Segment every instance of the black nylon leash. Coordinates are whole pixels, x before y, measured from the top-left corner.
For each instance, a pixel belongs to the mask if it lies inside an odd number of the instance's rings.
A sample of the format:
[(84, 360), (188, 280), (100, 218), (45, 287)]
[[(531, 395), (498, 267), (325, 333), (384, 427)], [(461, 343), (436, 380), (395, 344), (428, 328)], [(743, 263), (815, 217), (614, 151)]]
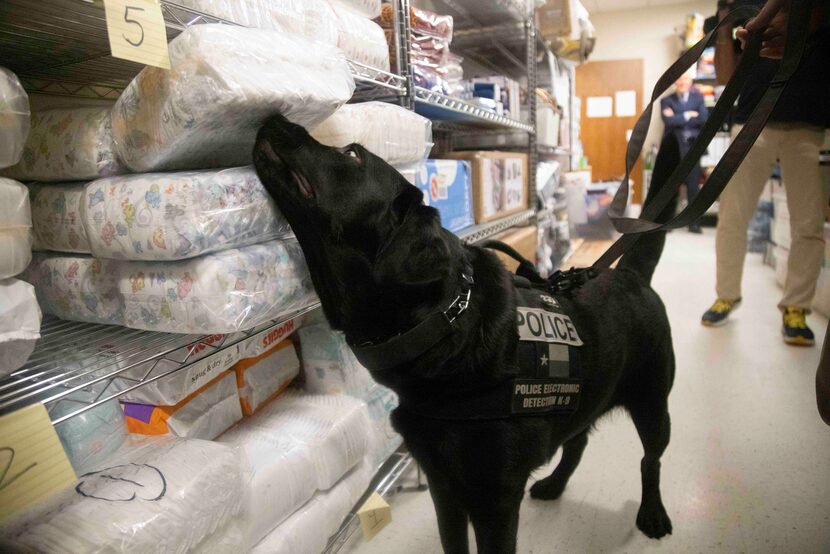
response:
[(788, 38), (783, 58), (773, 79), (744, 126), (732, 142), (702, 189), (683, 211), (665, 224), (651, 220), (665, 209), (681, 185), (683, 177), (691, 170), (726, 117), (747, 78), (752, 65), (758, 60), (763, 30), (752, 33), (738, 66), (706, 123), (686, 155), (667, 179), (668, 186), (663, 186), (644, 209), (640, 219), (623, 217), (629, 194), (628, 176), (642, 149), (650, 123), (653, 104), (686, 69), (696, 61), (723, 25), (731, 25), (737, 20), (753, 16), (759, 11), (753, 7), (743, 7), (733, 10), (705, 37), (676, 61), (661, 77), (655, 86), (650, 104), (637, 121), (627, 148), (625, 176), (609, 208), (609, 216), (616, 229), (623, 234), (592, 266), (595, 270), (606, 269), (637, 241), (640, 234), (685, 226), (697, 220), (714, 202), (726, 186), (762, 130), (789, 80), (797, 70), (806, 47), (807, 32), (813, 0), (792, 0), (788, 24)]

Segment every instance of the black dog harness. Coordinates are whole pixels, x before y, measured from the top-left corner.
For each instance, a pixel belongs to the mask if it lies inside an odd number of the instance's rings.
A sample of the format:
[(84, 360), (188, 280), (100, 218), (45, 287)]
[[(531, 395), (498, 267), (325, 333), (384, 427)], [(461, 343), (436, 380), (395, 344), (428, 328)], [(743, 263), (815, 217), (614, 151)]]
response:
[[(417, 401), (409, 398), (402, 399), (402, 408), (432, 419), (459, 420), (491, 420), (526, 415), (570, 414), (578, 408), (582, 385), (579, 362), (579, 349), (583, 343), (574, 324), (554, 296), (579, 286), (593, 276), (593, 269), (558, 272), (549, 280), (542, 279), (531, 264), (510, 247), (497, 241), (488, 241), (484, 246), (500, 250), (517, 259), (521, 263), (514, 278), (518, 340), (515, 366), (511, 371), (496, 378), (489, 377), (462, 387), (449, 387)], [(455, 331), (455, 322), (467, 308), (474, 284), (471, 267), (462, 274), (459, 294), (445, 310), (433, 313), (411, 330), (379, 343), (350, 345), (358, 360), (372, 372), (384, 371), (417, 358)]]

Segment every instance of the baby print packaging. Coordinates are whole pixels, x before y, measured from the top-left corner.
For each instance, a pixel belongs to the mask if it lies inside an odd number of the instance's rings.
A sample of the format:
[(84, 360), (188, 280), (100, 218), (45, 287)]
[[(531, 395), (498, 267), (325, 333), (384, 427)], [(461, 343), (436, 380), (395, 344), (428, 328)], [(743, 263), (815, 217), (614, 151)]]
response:
[(233, 366), (239, 391), (240, 401), (244, 415), (252, 415), (258, 408), (283, 392), (298, 374), (300, 363), (291, 341), (285, 340), (280, 342), (256, 356), (243, 358)]
[(118, 153), (128, 166), (136, 172), (240, 166), (251, 163), (256, 134), (267, 117), (279, 112), (295, 123), (308, 127), (318, 124), (351, 98), (355, 85), (346, 61), (335, 47), (274, 31), (231, 26), (203, 24), (189, 27), (169, 44), (171, 70), (145, 67), (123, 92), (113, 108), (113, 129)]
[(126, 169), (119, 161), (115, 153), (113, 141), (110, 108), (93, 107), (89, 108), (52, 109), (34, 112), (31, 117), (31, 128), (20, 163), (2, 172), (7, 176), (24, 181), (60, 181), (87, 180), (99, 177), (125, 173)]

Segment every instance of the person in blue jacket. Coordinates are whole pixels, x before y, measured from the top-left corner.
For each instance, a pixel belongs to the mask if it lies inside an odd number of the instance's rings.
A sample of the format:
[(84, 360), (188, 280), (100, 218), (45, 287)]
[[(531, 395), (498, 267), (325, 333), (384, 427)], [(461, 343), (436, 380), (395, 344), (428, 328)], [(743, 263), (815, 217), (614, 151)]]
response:
[[(708, 113), (703, 96), (693, 88), (692, 77), (688, 74), (684, 74), (675, 82), (675, 92), (661, 99), (661, 113), (664, 126), (664, 136), (670, 133), (674, 133), (679, 143), (681, 156), (685, 156), (687, 152), (706, 120)], [(701, 169), (699, 159), (694, 167), (687, 176), (685, 181), (687, 196), (689, 203), (698, 194)], [(689, 226), (689, 231), (695, 233), (701, 233), (700, 225), (696, 222)]]

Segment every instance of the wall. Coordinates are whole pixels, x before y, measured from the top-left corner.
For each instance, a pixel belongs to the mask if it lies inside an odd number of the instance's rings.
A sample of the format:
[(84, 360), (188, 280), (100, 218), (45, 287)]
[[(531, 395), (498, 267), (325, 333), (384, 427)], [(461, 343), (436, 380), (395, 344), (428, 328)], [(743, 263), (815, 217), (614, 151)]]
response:
[[(685, 26), (685, 15), (694, 12), (699, 12), (706, 16), (714, 14), (717, 0), (697, 0), (680, 4), (591, 14), (591, 20), (596, 29), (597, 43), (589, 61), (642, 58), (644, 62), (644, 78), (643, 89), (645, 98), (641, 99), (641, 108), (645, 107), (647, 98), (650, 98), (653, 87), (659, 77), (680, 54), (682, 44), (678, 37), (676, 30)], [(659, 144), (663, 126), (659, 114), (659, 109), (655, 109), (649, 134), (644, 148), (646, 152), (652, 143)]]

